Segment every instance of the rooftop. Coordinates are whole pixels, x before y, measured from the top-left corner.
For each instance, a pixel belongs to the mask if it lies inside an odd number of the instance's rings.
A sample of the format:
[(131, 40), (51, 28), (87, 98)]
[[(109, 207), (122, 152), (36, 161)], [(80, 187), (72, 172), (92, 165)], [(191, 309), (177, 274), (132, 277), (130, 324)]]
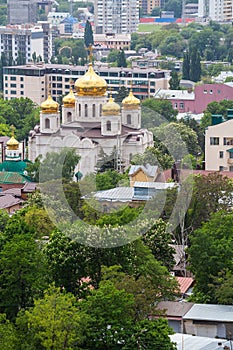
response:
[(231, 305), (224, 305), (204, 304), (194, 304), (193, 306), (187, 313), (183, 318), (186, 320), (190, 319), (194, 320), (213, 321), (228, 322), (232, 322), (233, 324), (233, 306)]

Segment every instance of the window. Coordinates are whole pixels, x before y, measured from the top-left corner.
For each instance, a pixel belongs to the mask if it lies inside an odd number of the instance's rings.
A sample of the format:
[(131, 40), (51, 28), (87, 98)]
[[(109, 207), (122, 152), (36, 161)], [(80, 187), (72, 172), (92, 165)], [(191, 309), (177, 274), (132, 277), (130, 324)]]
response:
[(20, 84), (20, 88), (24, 88), (24, 85), (22, 84)]
[(10, 77), (11, 82), (12, 81), (16, 81), (16, 77)]
[(50, 121), (47, 117), (45, 120), (45, 127), (46, 129), (50, 129)]
[(16, 91), (12, 90), (14, 91), (11, 90), (10, 92), (12, 95), (16, 95)]
[(210, 137), (210, 145), (219, 145), (219, 137)]
[(24, 81), (24, 77), (20, 77), (20, 81)]
[(182, 101), (180, 104), (180, 109), (184, 109), (184, 103)]
[(93, 104), (92, 109), (92, 115), (94, 119), (96, 116), (96, 108), (95, 104)]
[(129, 113), (127, 116), (127, 124), (131, 124), (131, 115)]
[(107, 131), (111, 131), (111, 122), (109, 121), (107, 121), (106, 125), (106, 129)]
[(229, 158), (232, 159), (233, 159), (233, 152), (229, 152)]
[(88, 117), (88, 107), (86, 103), (85, 106), (85, 117)]
[(233, 172), (233, 166), (230, 166), (229, 169), (230, 172)]
[(178, 107), (178, 103), (174, 103), (174, 109), (177, 109)]
[(211, 88), (210, 93), (211, 94), (213, 94), (213, 90)]
[(67, 115), (67, 122), (71, 122), (72, 117), (71, 119), (72, 116), (72, 113), (70, 112), (68, 112)]
[(233, 138), (224, 138), (223, 141), (224, 145), (233, 145)]
[(10, 87), (16, 88), (16, 84), (10, 84)]
[(19, 93), (22, 95), (24, 95), (24, 92), (22, 91)]
[(206, 89), (202, 92), (205, 94), (207, 94), (207, 90)]
[(223, 151), (219, 151), (219, 158), (223, 158), (224, 154), (224, 152)]
[(219, 171), (223, 171), (224, 169), (224, 167), (223, 166), (219, 166)]
[(79, 117), (81, 117), (81, 104), (79, 104)]

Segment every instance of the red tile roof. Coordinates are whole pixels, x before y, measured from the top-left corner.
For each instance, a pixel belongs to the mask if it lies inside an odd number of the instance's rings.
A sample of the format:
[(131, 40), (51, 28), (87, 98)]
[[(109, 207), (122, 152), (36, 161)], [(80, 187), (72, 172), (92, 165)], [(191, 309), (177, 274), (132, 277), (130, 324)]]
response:
[(181, 277), (177, 276), (176, 278), (179, 285), (181, 294), (183, 294), (187, 292), (190, 287), (191, 287), (194, 282), (194, 279), (190, 277)]

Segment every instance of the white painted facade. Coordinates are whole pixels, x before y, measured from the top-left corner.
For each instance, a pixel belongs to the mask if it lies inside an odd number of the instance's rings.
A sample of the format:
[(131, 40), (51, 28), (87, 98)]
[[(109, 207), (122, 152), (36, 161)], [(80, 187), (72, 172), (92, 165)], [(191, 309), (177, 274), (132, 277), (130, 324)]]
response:
[(206, 131), (205, 136), (205, 166), (206, 170), (227, 171), (233, 171), (233, 152), (230, 150), (233, 150), (233, 119), (231, 119), (216, 125), (209, 126)]

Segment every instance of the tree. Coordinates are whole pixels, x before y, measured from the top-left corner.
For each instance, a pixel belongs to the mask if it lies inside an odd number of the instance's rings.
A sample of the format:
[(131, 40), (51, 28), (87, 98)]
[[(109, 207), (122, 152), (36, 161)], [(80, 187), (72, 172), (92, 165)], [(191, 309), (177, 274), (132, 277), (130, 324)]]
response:
[(182, 160), (184, 156), (188, 154), (197, 155), (201, 149), (198, 145), (198, 140), (197, 135), (192, 129), (185, 125), (181, 123), (174, 123), (164, 124), (156, 128), (152, 129), (155, 139), (155, 145), (157, 144), (160, 149), (165, 151), (165, 152), (170, 154), (175, 160)]
[(173, 333), (172, 329), (168, 327), (166, 320), (161, 318), (154, 320), (144, 320), (137, 322), (133, 328), (132, 333), (126, 340), (125, 344), (121, 350), (142, 349), (149, 349), (147, 350), (161, 349), (176, 350), (176, 345), (170, 341), (169, 334)]
[(12, 239), (6, 243), (0, 253), (0, 272), (1, 270), (0, 279), (0, 307), (2, 312), (6, 313), (10, 319), (14, 319), (20, 309), (31, 306), (33, 302), (33, 298), (40, 295), (45, 287), (47, 276), (43, 257), (36, 244), (33, 237), (28, 234), (15, 234)]
[(149, 247), (156, 260), (160, 261), (160, 262), (170, 270), (174, 267), (175, 262), (173, 257), (174, 251), (172, 247), (171, 248), (172, 241), (172, 237), (170, 233), (169, 231), (168, 233), (168, 224), (166, 223), (161, 219), (157, 220), (155, 225), (148, 230), (143, 236), (143, 241), (145, 245)]
[(174, 11), (174, 14), (175, 18), (180, 18), (182, 13), (182, 2), (178, 0), (168, 0), (165, 5), (164, 8), (165, 11)]
[(50, 239), (45, 248), (45, 254), (47, 258), (50, 269), (51, 276), (57, 287), (64, 288), (68, 292), (70, 292), (76, 295), (80, 293), (81, 285), (81, 281), (83, 277), (88, 277), (87, 260), (88, 262), (88, 251), (85, 246), (83, 246), (77, 242), (72, 240), (59, 231), (54, 231), (50, 238)]
[(189, 219), (189, 224), (192, 228), (194, 230), (200, 227), (203, 222), (207, 222), (212, 214), (220, 210), (227, 210), (231, 205), (232, 201), (232, 197), (233, 185), (229, 178), (225, 177), (220, 174), (216, 172), (217, 173), (209, 174), (208, 176), (200, 175), (194, 177), (194, 185), (192, 198), (189, 209), (188, 213)]
[(80, 305), (81, 311), (86, 317), (87, 321), (87, 325), (84, 333), (86, 340), (84, 344), (84, 348), (101, 350), (108, 349), (120, 348), (119, 345), (123, 343), (126, 335), (133, 322), (133, 308), (134, 300), (133, 295), (122, 290), (118, 290), (111, 281), (105, 281), (100, 283), (100, 286), (97, 290), (93, 290), (86, 300), (81, 301)]
[(69, 148), (64, 148), (59, 152), (48, 152), (43, 160), (41, 160), (41, 156), (37, 157), (34, 164), (28, 166), (27, 169), (29, 174), (33, 176), (34, 181), (46, 182), (46, 181), (59, 179), (63, 178), (67, 181), (72, 181), (74, 174), (74, 170), (80, 159), (80, 156), (76, 154), (75, 149)]
[(145, 99), (142, 103), (142, 127), (149, 128), (161, 125), (163, 123), (166, 121), (170, 122), (176, 120), (176, 117), (178, 113), (178, 111), (173, 109), (172, 103), (166, 99), (164, 98), (159, 99), (155, 99), (149, 98), (150, 99)]
[(85, 27), (84, 38), (85, 45), (88, 49), (89, 46), (94, 44), (93, 34), (92, 27), (91, 23), (87, 20), (86, 23)]
[(202, 298), (202, 302), (217, 303), (218, 299), (215, 292), (216, 288), (214, 283), (219, 274), (225, 269), (229, 269), (232, 273), (233, 269), (231, 256), (233, 247), (233, 221), (232, 212), (219, 211), (212, 214), (208, 222), (203, 223), (202, 227), (193, 232), (193, 233), (190, 237), (191, 247), (188, 249), (190, 268), (194, 274), (196, 283), (194, 290), (194, 299), (196, 297)]
[(145, 164), (158, 165), (161, 169), (165, 170), (171, 168), (173, 163), (174, 163), (174, 160), (172, 156), (166, 153), (158, 147), (148, 147), (143, 154), (135, 154), (131, 160), (131, 164), (138, 165), (147, 165)]
[(188, 80), (190, 79), (190, 58), (189, 53), (190, 52), (186, 51), (185, 52), (183, 55), (183, 59), (182, 74), (182, 78)]
[(8, 320), (7, 319), (5, 314), (0, 314), (0, 348), (3, 349), (11, 350), (15, 350), (19, 349), (18, 336), (17, 332), (13, 323), (12, 323)]
[(74, 296), (61, 291), (53, 285), (51, 285), (48, 290), (46, 290), (42, 299), (36, 300), (34, 302), (34, 307), (24, 312), (28, 321), (28, 328), (34, 333), (34, 337), (38, 339), (43, 347), (43, 349), (49, 350), (53, 349), (60, 350), (66, 350), (75, 349), (77, 342), (81, 342), (82, 332), (81, 323), (84, 328), (85, 319), (79, 314), (76, 305), (75, 307), (76, 300)]
[(178, 76), (178, 73), (177, 72), (173, 70), (171, 73), (171, 77), (169, 81), (169, 85), (171, 90), (179, 90), (180, 88), (180, 84), (179, 86), (180, 80)]
[(118, 53), (117, 60), (117, 66), (120, 67), (127, 67), (127, 64), (125, 55), (124, 50), (120, 50)]
[(201, 77), (201, 68), (200, 55), (196, 48), (192, 48), (190, 51), (190, 80), (194, 81), (195, 82), (200, 81)]
[(118, 102), (122, 102), (123, 99), (128, 96), (129, 93), (127, 88), (123, 85), (122, 87), (121, 85), (116, 95), (115, 96), (115, 102), (120, 103)]

